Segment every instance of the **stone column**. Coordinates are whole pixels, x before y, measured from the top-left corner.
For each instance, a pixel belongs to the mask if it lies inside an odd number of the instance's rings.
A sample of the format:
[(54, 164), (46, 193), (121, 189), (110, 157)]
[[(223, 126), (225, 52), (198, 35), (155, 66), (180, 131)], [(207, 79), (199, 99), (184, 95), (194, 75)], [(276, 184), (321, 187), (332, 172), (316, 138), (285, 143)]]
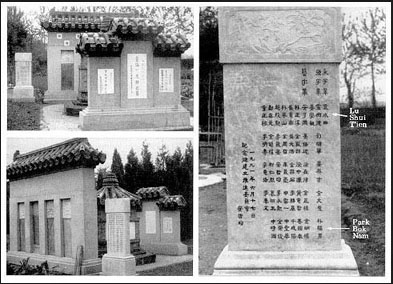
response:
[(129, 227), (130, 213), (130, 200), (127, 198), (120, 198), (118, 199), (108, 199), (105, 201), (106, 221), (107, 249), (107, 254), (104, 255), (102, 259), (102, 273), (105, 275), (114, 275), (118, 276), (127, 275), (136, 275), (136, 264), (135, 257), (130, 252), (130, 231)]
[(331, 275), (358, 276), (357, 266), (350, 248), (341, 239), (341, 179), (340, 120), (331, 114), (339, 112), (339, 65), (341, 61), (341, 12), (339, 8), (289, 7), (232, 7), (219, 9), (219, 32), (220, 60), (224, 65), (224, 84), (227, 187), (228, 243), (215, 263), (214, 275), (242, 274), (263, 275)]
[(79, 82), (78, 95), (77, 100), (79, 104), (87, 105), (88, 101), (87, 97), (88, 93), (87, 88), (88, 90), (87, 82), (88, 78), (87, 65), (87, 57), (83, 55), (81, 57), (81, 63), (79, 67)]
[(32, 85), (32, 68), (31, 64), (32, 58), (32, 53), (15, 53), (15, 86), (13, 92), (12, 99), (17, 100), (23, 100), (34, 101), (34, 89)]

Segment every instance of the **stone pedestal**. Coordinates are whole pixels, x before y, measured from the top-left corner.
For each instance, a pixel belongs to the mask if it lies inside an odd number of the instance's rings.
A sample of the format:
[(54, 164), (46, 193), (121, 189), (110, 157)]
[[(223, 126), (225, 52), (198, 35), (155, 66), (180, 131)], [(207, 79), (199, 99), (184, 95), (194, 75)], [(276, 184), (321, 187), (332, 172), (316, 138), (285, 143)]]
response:
[(136, 273), (135, 267), (136, 267), (135, 257), (130, 252), (130, 231), (129, 227), (130, 213), (130, 200), (127, 198), (121, 198), (117, 199), (107, 199), (105, 202), (106, 220), (107, 250), (107, 254), (104, 255), (102, 259), (102, 273), (105, 275), (112, 275), (116, 276), (127, 275), (135, 275)]
[(319, 251), (287, 251), (283, 252), (261, 251), (229, 251), (227, 245), (224, 249), (216, 261), (214, 269), (214, 275), (222, 276), (235, 275), (275, 276), (359, 276), (356, 262), (354, 258), (350, 247), (342, 240), (341, 246), (341, 250)]
[(355, 259), (350, 249), (341, 239), (341, 181), (340, 120), (331, 113), (339, 113), (339, 66), (341, 59), (341, 13), (339, 8), (287, 7), (232, 7), (219, 9), (220, 62), (223, 62), (227, 182), (228, 244), (216, 262), (214, 274), (309, 275), (358, 275)]
[(190, 116), (188, 111), (182, 106), (181, 105), (171, 108), (153, 108), (127, 109), (96, 109), (88, 107), (79, 113), (80, 126), (84, 130), (129, 130), (133, 129), (138, 130), (188, 130), (191, 128), (190, 123)]
[(16, 75), (15, 80), (15, 85), (11, 99), (15, 100), (34, 101), (34, 89), (32, 85), (32, 68), (31, 64), (32, 58), (32, 53), (15, 53), (15, 71)]

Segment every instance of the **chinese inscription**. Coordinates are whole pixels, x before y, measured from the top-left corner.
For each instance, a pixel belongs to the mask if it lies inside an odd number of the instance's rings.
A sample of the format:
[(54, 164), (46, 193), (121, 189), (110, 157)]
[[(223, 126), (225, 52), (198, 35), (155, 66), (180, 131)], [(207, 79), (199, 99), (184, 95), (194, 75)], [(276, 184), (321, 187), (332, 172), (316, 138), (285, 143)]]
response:
[(147, 98), (147, 54), (127, 54), (127, 73), (128, 93), (127, 95), (128, 99), (138, 99)]

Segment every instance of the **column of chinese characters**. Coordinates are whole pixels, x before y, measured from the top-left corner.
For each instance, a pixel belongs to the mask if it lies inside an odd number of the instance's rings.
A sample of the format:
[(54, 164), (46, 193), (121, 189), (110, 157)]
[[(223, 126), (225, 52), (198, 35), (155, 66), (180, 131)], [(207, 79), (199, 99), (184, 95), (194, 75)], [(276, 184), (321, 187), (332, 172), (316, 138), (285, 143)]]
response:
[(256, 204), (255, 193), (256, 187), (255, 170), (255, 151), (250, 150), (247, 143), (242, 142), (242, 191), (244, 199), (244, 204), (237, 206), (238, 216), (238, 225), (243, 226), (245, 221), (246, 217), (250, 217), (251, 219), (255, 219), (256, 215)]
[(308, 95), (307, 84), (308, 86), (307, 73), (307, 68), (303, 67), (305, 68), (302, 68), (302, 78), (301, 83), (302, 91), (302, 95), (304, 96)]
[(328, 95), (328, 75), (329, 75), (326, 68), (322, 68), (324, 69), (316, 69), (315, 76), (316, 76), (315, 83), (316, 91), (316, 95), (320, 96), (321, 95)]
[[(317, 198), (316, 203), (318, 212), (319, 212), (323, 211), (322, 202), (323, 193), (319, 188), (316, 194), (317, 194)], [(319, 160), (316, 163), (316, 172), (317, 178), (316, 176), (317, 183), (320, 183), (322, 179), (321, 174), (322, 176), (322, 162), (323, 161)], [(316, 153), (321, 155), (322, 151), (322, 137), (321, 133), (317, 133), (316, 136), (317, 140), (316, 145)], [(317, 221), (317, 231), (318, 237), (319, 239), (323, 237), (323, 228), (322, 223), (323, 223), (322, 219), (318, 218)]]

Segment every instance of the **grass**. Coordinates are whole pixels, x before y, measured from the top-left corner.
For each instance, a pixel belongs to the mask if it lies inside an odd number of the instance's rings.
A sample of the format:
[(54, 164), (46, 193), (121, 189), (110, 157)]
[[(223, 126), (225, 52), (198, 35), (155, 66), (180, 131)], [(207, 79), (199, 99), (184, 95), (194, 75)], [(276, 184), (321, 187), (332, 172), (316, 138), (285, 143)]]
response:
[(34, 102), (17, 102), (8, 100), (7, 105), (7, 130), (40, 130), (40, 121), (42, 105), (38, 104)]
[(193, 274), (193, 262), (192, 261), (188, 262), (176, 264), (175, 264), (168, 266), (145, 271), (138, 272), (139, 277), (140, 276), (192, 276)]
[[(368, 219), (371, 224), (368, 239), (363, 240), (353, 239), (351, 230), (343, 231), (342, 237), (351, 248), (355, 257), (361, 276), (384, 276), (385, 270), (385, 151), (385, 132), (383, 128), (360, 130), (344, 129), (342, 131), (341, 147), (342, 157), (342, 222), (344, 227), (350, 226), (353, 218)], [(227, 243), (226, 196), (226, 182), (199, 188), (199, 273), (203, 275), (209, 275), (213, 273), (213, 266), (218, 256)], [(203, 173), (222, 172), (221, 168), (214, 169), (210, 168), (207, 172), (206, 168)]]
[(384, 129), (370, 129), (353, 132), (355, 130), (343, 128), (342, 133), (342, 183), (343, 187), (342, 202), (342, 218), (343, 226), (347, 227), (351, 225), (353, 218), (364, 219), (368, 219), (371, 224), (369, 234), (369, 239), (360, 240), (358, 239), (353, 239), (352, 230), (347, 230), (341, 234), (345, 241), (351, 247), (358, 265), (359, 271), (362, 276), (383, 276), (385, 272), (385, 133)]

